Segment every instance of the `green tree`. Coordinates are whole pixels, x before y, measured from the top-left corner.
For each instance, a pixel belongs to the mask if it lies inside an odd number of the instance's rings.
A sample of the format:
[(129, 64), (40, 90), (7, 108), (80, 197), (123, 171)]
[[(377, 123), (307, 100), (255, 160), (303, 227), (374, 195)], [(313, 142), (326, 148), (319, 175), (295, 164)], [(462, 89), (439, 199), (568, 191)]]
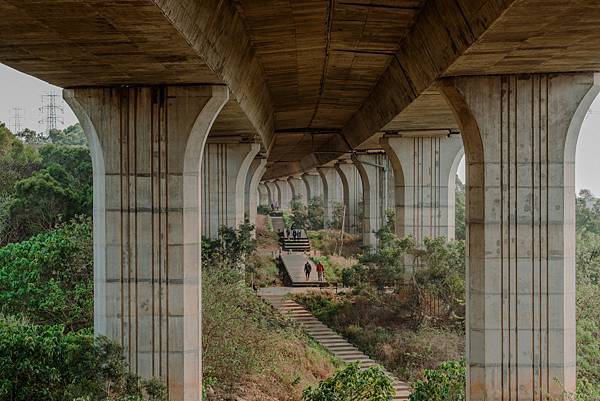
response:
[(75, 332), (67, 332), (62, 325), (37, 325), (10, 318), (0, 317), (0, 399), (18, 401), (60, 401), (77, 399), (93, 401), (107, 400), (116, 401), (135, 401), (139, 400), (166, 401), (165, 387), (155, 382), (147, 382), (129, 373), (120, 347), (104, 338), (95, 338), (90, 330)]
[(322, 229), (324, 226), (324, 202), (322, 197), (318, 196), (319, 197), (314, 197), (309, 200), (307, 214), (308, 224), (310, 229), (315, 230)]
[(241, 272), (244, 267), (244, 263), (247, 259), (256, 249), (256, 241), (251, 237), (255, 227), (246, 220), (237, 230), (223, 225), (219, 230), (219, 234), (217, 238), (202, 238), (202, 269), (207, 270), (220, 269), (236, 267)]
[(90, 220), (84, 220), (68, 224), (61, 228), (47, 233), (40, 234), (28, 240), (0, 248), (0, 313), (7, 315), (16, 315), (38, 324), (64, 324), (70, 331), (92, 326), (93, 302), (92, 231)]
[(302, 201), (302, 195), (295, 195), (292, 199), (291, 204), (291, 208), (293, 219), (293, 227), (300, 229), (307, 229), (309, 224), (309, 220), (308, 209), (306, 205)]
[(466, 372), (466, 366), (464, 361), (450, 361), (442, 364), (438, 369), (425, 371), (425, 379), (416, 381), (412, 386), (413, 390), (409, 399), (411, 401), (462, 401), (466, 400), (465, 394)]
[(81, 126), (78, 122), (75, 124), (70, 126), (63, 130), (51, 130), (49, 133), (49, 139), (53, 144), (62, 145), (87, 145), (87, 139)]

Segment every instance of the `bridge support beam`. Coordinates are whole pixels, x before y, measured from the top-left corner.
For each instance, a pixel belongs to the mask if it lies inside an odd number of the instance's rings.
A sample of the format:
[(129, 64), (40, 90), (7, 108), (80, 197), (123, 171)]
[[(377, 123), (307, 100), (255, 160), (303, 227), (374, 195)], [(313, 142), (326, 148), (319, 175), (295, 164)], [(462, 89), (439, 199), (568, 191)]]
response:
[(214, 120), (228, 99), (227, 89), (222, 86), (159, 87), (84, 88), (65, 90), (64, 97), (78, 117), (89, 140), (93, 162), (94, 208), (94, 328), (96, 334), (105, 336), (123, 345), (125, 357), (133, 372), (145, 377), (161, 377), (168, 386), (170, 400), (201, 401), (201, 344), (200, 205), (200, 170), (204, 144)]
[(334, 208), (338, 205), (342, 205), (344, 201), (343, 185), (339, 174), (334, 167), (325, 166), (321, 167), (318, 167), (317, 170), (321, 178), (323, 189), (323, 196), (325, 220), (325, 226), (327, 227), (331, 226), (334, 216)]
[(246, 178), (245, 193), (245, 216), (252, 225), (256, 225), (257, 209), (260, 200), (259, 197), (259, 187), (260, 181), (266, 170), (267, 159), (260, 157), (254, 159), (251, 164)]
[(298, 197), (301, 203), (305, 205), (308, 205), (307, 189), (306, 185), (301, 177), (292, 176), (288, 178), (288, 182), (291, 188), (292, 198)]
[(266, 184), (267, 183), (261, 182), (258, 187), (259, 199), (259, 205), (270, 205), (270, 201), (269, 190)]
[(293, 194), (291, 186), (287, 179), (284, 178), (275, 180), (275, 184), (278, 190), (280, 203), (279, 204), (279, 208), (282, 210), (289, 210), (291, 206), (290, 205), (292, 200)]
[(575, 193), (574, 166), (577, 137), (585, 115), (598, 92), (598, 78), (594, 73), (450, 78), (442, 83), (442, 90), (460, 123), (465, 145), (467, 173), (467, 228), (468, 279), (467, 318), (468, 394), (470, 401), (517, 399), (522, 400), (565, 399), (563, 390), (574, 392), (576, 375), (575, 276)]
[(388, 161), (385, 154), (366, 154), (356, 156), (353, 161), (360, 176), (362, 184), (363, 202), (363, 210), (362, 233), (364, 246), (377, 246), (376, 232), (385, 224), (385, 205), (387, 205), (388, 193), (387, 187), (388, 173)]
[(339, 175), (342, 183), (343, 193), (343, 201), (346, 209), (345, 216), (345, 225), (344, 230), (348, 233), (356, 234), (362, 229), (362, 222), (361, 218), (362, 212), (362, 205), (361, 205), (363, 196), (361, 179), (357, 169), (353, 163), (349, 161), (342, 161), (335, 164), (335, 168)]
[(270, 205), (272, 205), (275, 209), (280, 207), (281, 205), (281, 196), (279, 188), (276, 184), (275, 181), (266, 181), (265, 185), (268, 191), (268, 193)]
[(405, 132), (401, 134), (384, 136), (381, 140), (381, 145), (386, 151), (394, 170), (395, 190), (395, 227), (397, 235), (401, 237), (412, 235), (419, 247), (423, 244), (423, 239), (427, 237), (445, 237), (453, 240), (455, 236), (455, 183), (457, 171), (463, 154), (462, 140), (459, 134), (451, 134), (447, 131), (433, 131), (429, 132)]
[[(208, 142), (205, 147), (202, 170), (202, 211), (203, 215), (202, 224), (202, 236), (213, 238), (218, 237), (218, 232), (221, 226), (236, 228), (244, 222), (246, 179), (252, 162), (260, 150), (260, 145), (255, 143), (212, 143)], [(209, 136), (208, 141), (212, 140)]]
[(323, 183), (320, 176), (318, 172), (314, 171), (310, 171), (310, 172), (303, 174), (301, 178), (302, 178), (306, 187), (307, 195), (307, 202), (314, 198), (319, 198), (323, 199)]

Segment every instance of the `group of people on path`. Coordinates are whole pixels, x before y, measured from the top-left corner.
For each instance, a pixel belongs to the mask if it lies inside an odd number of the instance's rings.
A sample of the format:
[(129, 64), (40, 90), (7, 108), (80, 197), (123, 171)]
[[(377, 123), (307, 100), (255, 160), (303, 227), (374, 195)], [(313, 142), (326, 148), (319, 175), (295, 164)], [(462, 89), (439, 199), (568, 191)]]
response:
[[(324, 267), (323, 265), (319, 260), (316, 266), (316, 270), (318, 275), (318, 281), (322, 282), (324, 279)], [(311, 272), (312, 270), (312, 266), (308, 260), (307, 261), (304, 266), (304, 269), (306, 281), (309, 281)]]
[(285, 231), (286, 237), (289, 238), (290, 236), (294, 239), (298, 239), (302, 238), (302, 231), (303, 230), (286, 228)]

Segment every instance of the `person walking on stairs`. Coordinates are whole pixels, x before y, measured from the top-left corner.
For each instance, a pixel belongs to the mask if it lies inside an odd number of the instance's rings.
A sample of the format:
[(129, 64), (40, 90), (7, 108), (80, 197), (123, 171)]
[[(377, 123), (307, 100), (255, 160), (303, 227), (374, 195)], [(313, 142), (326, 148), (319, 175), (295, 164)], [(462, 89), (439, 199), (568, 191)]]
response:
[(319, 260), (316, 266), (316, 270), (318, 275), (318, 280), (321, 282), (323, 282), (324, 278), (324, 267), (323, 265)]
[(312, 267), (309, 261), (307, 261), (304, 266), (304, 269), (306, 281), (309, 281), (312, 268)]

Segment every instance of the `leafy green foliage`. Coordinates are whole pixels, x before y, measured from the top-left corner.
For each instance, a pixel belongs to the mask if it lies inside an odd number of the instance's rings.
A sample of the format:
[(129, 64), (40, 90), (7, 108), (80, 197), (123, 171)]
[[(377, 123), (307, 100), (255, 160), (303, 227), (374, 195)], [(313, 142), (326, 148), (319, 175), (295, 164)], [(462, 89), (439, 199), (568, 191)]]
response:
[(334, 202), (332, 205), (332, 218), (331, 222), (329, 222), (330, 227), (338, 230), (342, 228), (342, 223), (344, 219), (344, 213), (345, 209), (343, 204), (338, 202)]
[(63, 130), (53, 130), (49, 132), (49, 139), (51, 143), (59, 145), (72, 145), (87, 146), (87, 139), (81, 126), (78, 122), (75, 124), (70, 126)]
[(307, 229), (309, 226), (309, 219), (308, 210), (307, 206), (303, 203), (301, 195), (296, 195), (292, 197), (291, 205), (292, 217), (293, 221), (291, 227), (298, 229)]
[(358, 364), (354, 363), (339, 371), (332, 377), (319, 383), (318, 386), (308, 388), (303, 392), (302, 401), (360, 401), (364, 400), (375, 401), (391, 401), (395, 394), (390, 377), (385, 373), (381, 367), (376, 365), (365, 370), (361, 370)]
[(466, 400), (465, 395), (465, 381), (466, 369), (464, 361), (450, 361), (442, 364), (436, 370), (426, 370), (424, 374), (425, 378), (422, 380), (417, 380), (412, 386), (413, 390), (409, 399), (411, 401), (462, 401)]
[(309, 199), (308, 206), (308, 229), (315, 230), (322, 229), (324, 226), (324, 221), (325, 215), (323, 198), (319, 196)]
[(92, 216), (92, 166), (89, 151), (85, 146), (69, 146), (50, 143), (48, 138), (40, 137), (32, 131), (24, 130), (22, 134), (24, 143), (11, 134), (4, 126), (0, 124), (0, 189), (0, 240), (0, 244), (21, 241), (31, 236), (49, 229), (78, 215)]
[(103, 338), (94, 339), (91, 331), (66, 332), (62, 325), (36, 325), (9, 318), (0, 317), (0, 399), (19, 401), (39, 400), (44, 401), (60, 401), (78, 398), (86, 400), (135, 400), (166, 401), (166, 392), (163, 386), (155, 382), (144, 382), (129, 373), (120, 348), (113, 343)]
[(71, 330), (76, 330), (83, 327), (90, 327), (92, 323), (93, 297), (92, 239), (91, 222), (87, 219), (78, 222), (70, 223), (59, 229), (38, 235), (26, 241), (8, 245), (0, 249), (0, 312), (6, 315), (18, 315), (38, 324), (63, 324)]
[(235, 266), (242, 267), (242, 263), (256, 250), (256, 243), (251, 236), (255, 227), (246, 221), (244, 224), (240, 225), (239, 229), (223, 226), (219, 230), (219, 234), (218, 238), (202, 238), (202, 267), (206, 270), (228, 268)]

